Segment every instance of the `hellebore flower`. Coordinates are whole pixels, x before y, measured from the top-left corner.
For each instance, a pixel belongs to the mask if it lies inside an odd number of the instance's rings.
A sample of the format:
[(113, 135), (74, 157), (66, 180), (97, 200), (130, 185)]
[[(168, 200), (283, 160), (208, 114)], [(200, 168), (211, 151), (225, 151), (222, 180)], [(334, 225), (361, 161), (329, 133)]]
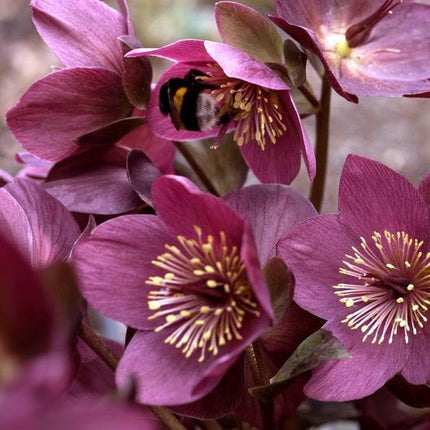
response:
[[(152, 72), (148, 59), (124, 59), (124, 52), (141, 45), (134, 35), (125, 0), (119, 0), (120, 12), (97, 0), (60, 1), (46, 0), (32, 0), (34, 23), (39, 33), (66, 67), (51, 73), (34, 83), (7, 114), (7, 123), (20, 144), (34, 156), (51, 162), (62, 163), (48, 179), (50, 192), (66, 204), (69, 210), (105, 214), (126, 212), (134, 209), (141, 202), (128, 182), (126, 167), (126, 155), (132, 149), (141, 149), (163, 173), (172, 173), (175, 149), (172, 143), (153, 135), (145, 124), (146, 106), (150, 96)], [(105, 209), (91, 202), (92, 196), (100, 194), (100, 189), (104, 195)], [(76, 171), (72, 179), (67, 174), (72, 167)], [(87, 194), (76, 203), (83, 189)], [(122, 202), (117, 196), (126, 195)]]
[(75, 242), (80, 234), (79, 226), (73, 217), (61, 203), (41, 188), (38, 184), (23, 178), (18, 178), (13, 180), (0, 189), (0, 233), (12, 240), (21, 253), (33, 267), (39, 268), (49, 264), (63, 261), (67, 259)]
[[(74, 249), (73, 258), (84, 296), (98, 311), (137, 330), (122, 356), (117, 371), (117, 383), (122, 384), (132, 375), (138, 382), (137, 398), (141, 403), (164, 405), (179, 405), (194, 402), (211, 392), (224, 377), (235, 377), (238, 385), (243, 378), (240, 372), (229, 376), (229, 370), (239, 362), (247, 345), (254, 341), (272, 323), (272, 312), (268, 290), (259, 266), (258, 257), (249, 223), (221, 200), (198, 189), (185, 178), (164, 175), (155, 182), (151, 192), (158, 215), (127, 215), (108, 221), (97, 227), (87, 239), (83, 239)], [(237, 394), (229, 385), (223, 393), (225, 399), (236, 398)]]
[[(264, 49), (274, 37), (270, 23), (267, 19), (248, 7), (228, 2), (220, 2), (223, 7), (230, 9), (239, 8), (241, 16), (248, 25), (261, 28), (262, 34), (260, 40), (263, 47), (249, 46), (248, 52), (231, 44), (197, 40), (182, 40), (158, 49), (136, 49), (128, 53), (127, 57), (152, 55), (173, 60), (174, 64), (163, 73), (156, 87), (148, 109), (148, 122), (154, 133), (167, 139), (178, 140), (193, 140), (211, 136), (217, 136), (214, 146), (218, 146), (227, 131), (234, 129), (234, 137), (248, 165), (262, 182), (290, 183), (299, 172), (301, 153), (305, 160), (309, 175), (313, 178), (315, 171), (315, 160), (308, 137), (303, 127), (289, 87), (277, 73), (271, 69), (269, 60), (281, 62), (281, 54), (272, 56)], [(225, 15), (217, 10), (217, 24), (224, 41), (229, 40), (231, 26), (225, 21)], [(198, 92), (196, 115), (188, 104), (189, 97), (183, 92), (186, 87), (191, 88), (190, 93)]]
[(328, 362), (316, 368), (304, 392), (310, 397), (321, 400), (343, 401), (361, 398), (374, 392), (399, 372), (410, 383), (416, 385), (427, 383), (430, 379), (430, 358), (427, 353), (430, 331), (427, 313), (430, 302), (430, 223), (428, 206), (417, 189), (403, 177), (382, 164), (357, 156), (348, 156), (340, 181), (339, 200), (339, 213), (314, 217), (301, 224), (279, 242), (278, 253), (292, 270), (296, 280), (294, 300), (303, 308), (327, 321), (323, 327), (329, 331), (346, 347), (352, 357)]
[(333, 88), (349, 101), (358, 102), (357, 95), (370, 96), (399, 96), (417, 94), (428, 92), (430, 88), (430, 75), (428, 65), (428, 57), (430, 50), (430, 5), (411, 1), (393, 0), (363, 1), (345, 0), (340, 4), (334, 1), (298, 0), (276, 0), (277, 15), (270, 18), (287, 33), (320, 58)]

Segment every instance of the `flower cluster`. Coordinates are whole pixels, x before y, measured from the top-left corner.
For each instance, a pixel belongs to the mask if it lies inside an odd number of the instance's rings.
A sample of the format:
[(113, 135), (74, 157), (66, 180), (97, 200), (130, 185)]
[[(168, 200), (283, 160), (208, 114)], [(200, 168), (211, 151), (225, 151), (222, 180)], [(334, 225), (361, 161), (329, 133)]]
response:
[[(425, 413), (410, 414), (404, 406), (429, 407), (430, 354), (430, 174), (416, 187), (403, 176), (379, 162), (357, 155), (347, 156), (340, 180), (338, 212), (319, 215), (324, 186), (329, 133), (331, 87), (349, 102), (358, 102), (358, 96), (429, 97), (430, 5), (411, 1), (274, 1), (275, 12), (263, 14), (232, 0), (217, 2), (214, 13), (221, 41), (183, 39), (159, 48), (145, 48), (135, 34), (126, 0), (118, 0), (116, 9), (99, 0), (31, 0), (35, 28), (62, 64), (33, 84), (7, 113), (7, 124), (24, 150), (15, 159), (24, 166), (15, 177), (0, 171), (0, 430), (61, 428), (67, 429), (179, 429), (210, 428), (305, 428), (330, 421), (324, 414), (324, 401), (339, 401), (336, 419), (349, 416), (364, 428), (424, 428)], [(309, 200), (290, 185), (299, 173), (302, 157), (312, 186)], [(152, 57), (173, 61), (153, 83)], [(316, 156), (307, 133), (304, 118), (315, 115)], [(322, 79), (319, 99), (306, 74), (312, 66)]]

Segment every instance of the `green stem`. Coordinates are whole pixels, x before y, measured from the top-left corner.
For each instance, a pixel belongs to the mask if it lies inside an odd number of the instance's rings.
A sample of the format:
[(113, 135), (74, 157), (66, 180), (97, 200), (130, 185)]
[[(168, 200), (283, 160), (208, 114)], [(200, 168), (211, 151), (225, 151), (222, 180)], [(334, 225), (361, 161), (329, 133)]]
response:
[[(258, 340), (247, 347), (246, 352), (253, 376), (254, 382), (257, 386), (266, 385), (270, 384), (270, 375), (267, 366), (264, 365), (264, 354), (262, 342)], [(263, 430), (273, 430), (275, 426), (274, 405), (273, 401), (265, 402), (260, 399), (260, 407), (263, 426)]]
[[(78, 335), (114, 372), (118, 366), (119, 359), (105, 344), (100, 338), (89, 326), (82, 322), (78, 332)], [(151, 406), (145, 405), (145, 407), (152, 411), (152, 413), (158, 417), (162, 423), (166, 425), (168, 429), (175, 430), (186, 430), (186, 429), (173, 414), (170, 413), (166, 408), (158, 406)]]
[(217, 190), (209, 178), (206, 173), (200, 166), (195, 159), (191, 153), (186, 147), (184, 143), (174, 142), (175, 145), (178, 150), (183, 156), (195, 172), (204, 185), (210, 193), (216, 196), (220, 196)]
[(311, 189), (310, 196), (310, 200), (313, 204), (318, 212), (320, 212), (323, 199), (327, 165), (329, 138), (330, 103), (331, 95), (331, 86), (326, 76), (323, 77), (320, 101), (320, 109), (316, 116), (316, 145), (315, 149), (316, 157), (316, 174)]

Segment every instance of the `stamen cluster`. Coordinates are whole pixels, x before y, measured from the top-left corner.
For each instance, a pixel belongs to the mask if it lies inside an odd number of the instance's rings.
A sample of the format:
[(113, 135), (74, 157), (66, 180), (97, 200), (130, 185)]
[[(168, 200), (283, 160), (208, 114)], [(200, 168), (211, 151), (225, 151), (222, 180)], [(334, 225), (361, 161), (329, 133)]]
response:
[(173, 330), (164, 341), (180, 348), (188, 359), (196, 350), (201, 350), (199, 362), (204, 361), (206, 351), (210, 351), (214, 356), (218, 354), (219, 347), (234, 339), (242, 339), (240, 332), (247, 313), (260, 316), (247, 276), (245, 267), (236, 246), (228, 247), (225, 232), (221, 231), (218, 239), (210, 235), (204, 238), (200, 227), (194, 226), (198, 238), (192, 239), (181, 236), (177, 237), (178, 245), (164, 245), (168, 252), (158, 256), (152, 263), (165, 271), (164, 276), (152, 276), (145, 283), (161, 288), (150, 292), (148, 298), (148, 307), (156, 312), (148, 319), (164, 317), (166, 321), (156, 328), (156, 333), (171, 326)]
[(426, 313), (430, 302), (430, 252), (424, 254), (422, 250), (423, 242), (409, 237), (404, 231), (393, 233), (386, 230), (382, 234), (376, 231), (371, 237), (373, 244), (368, 244), (365, 238), (361, 237), (360, 242), (361, 250), (352, 246), (353, 255), (347, 254), (344, 266), (339, 269), (339, 273), (355, 278), (356, 282), (335, 284), (336, 294), (341, 297), (340, 301), (348, 308), (359, 308), (354, 312), (348, 315), (342, 322), (347, 324), (352, 329), (359, 329), (364, 333), (363, 342), (369, 337), (373, 336), (371, 343), (382, 344), (388, 335), (388, 344), (392, 343), (394, 337), (399, 331), (403, 333), (405, 343), (408, 343), (410, 334), (416, 335), (424, 326), (427, 321)]
[(286, 130), (285, 122), (282, 115), (279, 97), (277, 92), (266, 88), (237, 79), (227, 77), (224, 73), (217, 65), (209, 64), (210, 71), (206, 72), (207, 76), (198, 77), (214, 87), (211, 92), (215, 97), (220, 106), (220, 110), (222, 114), (228, 114), (232, 121), (237, 121), (237, 125), (234, 133), (234, 139), (240, 146), (254, 140), (263, 151), (267, 143), (275, 144), (278, 139), (283, 135)]

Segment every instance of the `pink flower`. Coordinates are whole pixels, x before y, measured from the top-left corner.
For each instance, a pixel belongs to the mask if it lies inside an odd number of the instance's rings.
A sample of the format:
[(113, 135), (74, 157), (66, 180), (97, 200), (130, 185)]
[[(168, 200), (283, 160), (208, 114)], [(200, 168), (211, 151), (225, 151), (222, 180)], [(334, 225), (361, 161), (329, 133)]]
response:
[(430, 88), (430, 76), (428, 68), (428, 55), (430, 51), (430, 5), (411, 1), (379, 0), (375, 1), (367, 0), (363, 1), (345, 0), (341, 4), (332, 0), (317, 1), (313, 0), (276, 0), (277, 16), (273, 16), (272, 20), (307, 49), (319, 57), (326, 70), (327, 75), (334, 89), (349, 101), (358, 102), (357, 95), (372, 96), (401, 96), (428, 92)]
[[(316, 369), (304, 390), (307, 395), (315, 399), (341, 401), (360, 398), (373, 393), (399, 372), (410, 383), (416, 385), (428, 383), (430, 376), (430, 364), (427, 352), (430, 332), (427, 313), (430, 302), (430, 230), (429, 207), (422, 194), (403, 177), (381, 164), (358, 156), (348, 156), (340, 182), (339, 215), (323, 215), (312, 218), (299, 225), (279, 243), (278, 252), (292, 270), (296, 280), (295, 299), (300, 306), (327, 321), (323, 328), (333, 333), (349, 351), (351, 358), (327, 362)], [(421, 189), (427, 189), (425, 183)]]
[[(218, 396), (233, 409), (242, 392), (227, 389), (233, 384), (240, 388), (243, 378), (241, 369), (244, 349), (272, 323), (272, 312), (268, 290), (260, 269), (257, 253), (249, 223), (219, 199), (199, 190), (185, 178), (166, 176), (156, 180), (152, 190), (157, 216), (146, 215), (122, 216), (98, 226), (89, 238), (79, 243), (74, 250), (73, 259), (82, 287), (82, 293), (91, 305), (104, 314), (138, 330), (127, 347), (117, 369), (117, 382), (121, 385), (132, 375), (138, 382), (138, 400), (144, 403), (164, 405), (180, 405), (201, 399), (225, 379), (229, 382)], [(218, 408), (217, 402), (212, 402), (212, 407)]]
[[(233, 2), (221, 2), (217, 7), (217, 24), (224, 41), (231, 39), (231, 26), (220, 7), (242, 17), (244, 22), (251, 27), (262, 28), (258, 46), (249, 45), (247, 51), (232, 44), (198, 40), (182, 40), (158, 49), (137, 49), (128, 53), (126, 57), (136, 57), (144, 55), (154, 55), (172, 60), (176, 63), (165, 71), (158, 82), (148, 110), (148, 122), (154, 133), (167, 139), (178, 140), (193, 140), (211, 136), (217, 136), (214, 146), (218, 145), (226, 132), (234, 128), (234, 137), (246, 161), (257, 177), (264, 182), (290, 183), (299, 171), (301, 154), (304, 158), (310, 177), (315, 174), (315, 160), (308, 137), (302, 124), (289, 87), (271, 67), (272, 62), (281, 62), (281, 53), (270, 43), (278, 37), (267, 19), (248, 7)], [(199, 120), (184, 112), (182, 116), (171, 100), (178, 86), (184, 86), (184, 80), (190, 85), (203, 91), (199, 103), (206, 104), (206, 111)], [(163, 112), (159, 109), (159, 98), (162, 106)], [(170, 115), (168, 106), (170, 102)]]

